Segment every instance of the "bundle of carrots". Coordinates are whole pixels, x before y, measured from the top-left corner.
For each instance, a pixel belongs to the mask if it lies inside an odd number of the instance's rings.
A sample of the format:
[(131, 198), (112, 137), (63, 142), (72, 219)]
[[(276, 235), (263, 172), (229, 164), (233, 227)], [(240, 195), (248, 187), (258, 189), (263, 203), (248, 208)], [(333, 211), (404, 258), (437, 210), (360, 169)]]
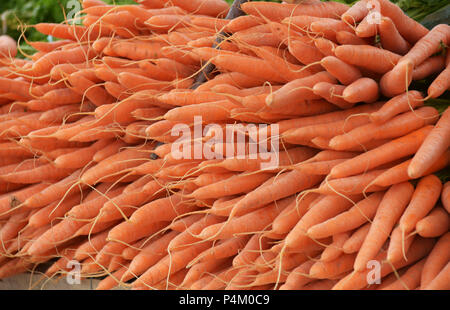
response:
[[(0, 279), (46, 266), (38, 285), (50, 277), (64, 277), (78, 260), (82, 277), (103, 277), (97, 289), (111, 289), (118, 285), (141, 289), (450, 289), (450, 182), (444, 183), (434, 174), (450, 165), (450, 108), (440, 112), (425, 100), (439, 97), (450, 88), (450, 26), (441, 24), (428, 31), (387, 0), (378, 0), (379, 11), (375, 12), (362, 0), (350, 7), (341, 3), (309, 0), (296, 4), (248, 1), (240, 7), (247, 14), (232, 20), (225, 19), (229, 6), (222, 0), (144, 0), (135, 5), (107, 5), (99, 0), (84, 0), (79, 23), (34, 25), (37, 30), (61, 40), (50, 42), (28, 42), (38, 51), (25, 60), (12, 57), (15, 49), (0, 41), (0, 269)], [(269, 140), (272, 149), (279, 149), (277, 167), (260, 168), (267, 159), (262, 152), (253, 158), (232, 156), (219, 158), (206, 155), (178, 157), (172, 152), (178, 138), (172, 131), (182, 124), (188, 133), (194, 132), (194, 120), (200, 116), (204, 126), (216, 124), (215, 131), (200, 138), (205, 143), (224, 134), (227, 125), (271, 124), (256, 134)], [(233, 140), (212, 145), (211, 154), (223, 154), (223, 149), (251, 149), (251, 142)], [(216, 67), (207, 82), (193, 88), (196, 76), (210, 63)], [(412, 81), (433, 77), (426, 95), (415, 89)], [(378, 263), (378, 281), (367, 280)], [(193, 146), (200, 139), (194, 135), (184, 143)], [(227, 34), (216, 49), (212, 47), (218, 36)]]

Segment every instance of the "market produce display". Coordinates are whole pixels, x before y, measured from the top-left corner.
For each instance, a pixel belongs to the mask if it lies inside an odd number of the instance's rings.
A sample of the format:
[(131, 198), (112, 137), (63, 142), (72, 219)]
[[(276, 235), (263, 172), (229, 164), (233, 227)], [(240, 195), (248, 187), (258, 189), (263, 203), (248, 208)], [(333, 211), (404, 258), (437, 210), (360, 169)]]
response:
[[(59, 40), (51, 42), (26, 42), (38, 51), (25, 59), (17, 58), (18, 50), (12, 39), (0, 36), (0, 279), (46, 267), (40, 279), (64, 277), (78, 261), (82, 278), (101, 277), (98, 289), (111, 289), (119, 285), (134, 289), (230, 290), (259, 289), (303, 290), (354, 289), (450, 289), (450, 183), (446, 178), (450, 161), (450, 110), (447, 99), (450, 86), (450, 26), (442, 23), (429, 30), (405, 14), (399, 7), (387, 0), (362, 0), (352, 4), (306, 0), (299, 3), (245, 2), (241, 6), (244, 15), (227, 20), (229, 4), (222, 0), (142, 0), (132, 5), (110, 5), (98, 0), (84, 0), (77, 22), (33, 24), (34, 29)], [(204, 68), (212, 64), (215, 69), (205, 77)], [(429, 81), (425, 89), (418, 87), (423, 80)]]

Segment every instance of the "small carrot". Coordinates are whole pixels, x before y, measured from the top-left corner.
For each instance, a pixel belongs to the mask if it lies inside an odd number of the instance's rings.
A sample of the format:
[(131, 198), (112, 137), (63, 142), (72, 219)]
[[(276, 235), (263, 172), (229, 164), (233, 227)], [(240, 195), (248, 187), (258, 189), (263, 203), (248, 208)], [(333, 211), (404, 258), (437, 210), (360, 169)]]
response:
[[(388, 169), (379, 175), (372, 183), (377, 186), (389, 186), (394, 184), (399, 183), (413, 179), (407, 174), (408, 167), (412, 159), (409, 159)], [(440, 170), (444, 168), (449, 164), (450, 160), (450, 151), (446, 151), (424, 174), (424, 176), (431, 174)]]
[(238, 215), (242, 212), (247, 212), (261, 207), (269, 203), (289, 196), (306, 189), (318, 183), (323, 178), (320, 176), (314, 176), (306, 175), (295, 170), (290, 172), (277, 176), (271, 178), (254, 190), (250, 192), (234, 206), (230, 215), (230, 219), (233, 215)]
[(310, 237), (316, 239), (323, 238), (355, 229), (374, 218), (384, 193), (385, 192), (377, 192), (370, 195), (365, 199), (361, 200), (348, 210), (328, 220), (310, 227), (307, 232)]
[(418, 221), (415, 228), (418, 234), (423, 237), (428, 238), (438, 237), (442, 235), (448, 231), (450, 221), (449, 216), (445, 209), (441, 207), (435, 207), (427, 216)]
[(353, 264), (355, 260), (356, 254), (344, 254), (334, 260), (330, 261), (323, 261), (321, 260), (314, 263), (311, 267), (309, 271), (310, 277), (318, 279), (331, 279), (344, 273), (352, 270)]

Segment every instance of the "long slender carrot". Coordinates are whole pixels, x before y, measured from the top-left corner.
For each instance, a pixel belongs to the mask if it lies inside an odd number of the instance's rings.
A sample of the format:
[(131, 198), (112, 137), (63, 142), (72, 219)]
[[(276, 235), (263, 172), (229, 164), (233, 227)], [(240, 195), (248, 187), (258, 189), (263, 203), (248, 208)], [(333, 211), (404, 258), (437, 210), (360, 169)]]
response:
[(431, 131), (415, 154), (408, 168), (408, 175), (411, 177), (416, 178), (420, 176), (435, 163), (440, 156), (445, 152), (450, 145), (450, 108), (447, 108), (442, 115), (435, 126)]
[(433, 209), (428, 215), (417, 222), (416, 226), (416, 230), (419, 235), (423, 237), (428, 238), (438, 237), (447, 232), (449, 227), (450, 219), (448, 213), (442, 207), (438, 206)]
[(350, 208), (353, 203), (360, 200), (361, 196), (359, 195), (349, 197), (349, 199), (334, 195), (328, 195), (316, 203), (311, 205), (308, 211), (288, 234), (285, 240), (285, 247), (293, 249), (299, 248), (300, 249), (308, 242), (309, 238), (306, 231), (311, 227), (340, 213)]
[(409, 267), (407, 271), (396, 281), (389, 285), (388, 285), (382, 289), (386, 290), (403, 290), (405, 289), (410, 290), (420, 286), (420, 276), (424, 266), (426, 259), (422, 259), (411, 267)]
[[(334, 167), (330, 173), (333, 178), (349, 176), (364, 172), (364, 171), (412, 154), (417, 151), (422, 143), (432, 130), (433, 126), (428, 125), (407, 135), (391, 141), (379, 147), (357, 156), (342, 163)], [(359, 163), (357, 168), (355, 163)], [(389, 154), (388, 158), (385, 157)]]
[(366, 269), (366, 265), (369, 260), (375, 258), (384, 243), (387, 239), (395, 223), (400, 217), (409, 202), (414, 190), (413, 186), (410, 183), (406, 182), (394, 185), (386, 192), (378, 208), (368, 234), (359, 252), (355, 261), (354, 267), (356, 271), (362, 271)]
[[(399, 183), (413, 179), (408, 175), (407, 171), (412, 159), (409, 159), (405, 161), (388, 169), (379, 175), (373, 180), (372, 184), (378, 186), (389, 186), (394, 184)], [(444, 168), (449, 164), (450, 160), (450, 151), (446, 151), (424, 174), (425, 176), (436, 172)]]
[(240, 214), (242, 212), (246, 212), (260, 207), (266, 204), (279, 199), (287, 197), (312, 186), (318, 183), (323, 178), (320, 176), (310, 176), (294, 170), (290, 172), (282, 174), (283, 175), (273, 177), (257, 188), (248, 194), (233, 207), (230, 217)]
[(427, 125), (434, 124), (438, 119), (439, 115), (437, 110), (431, 107), (423, 107), (414, 111), (403, 113), (380, 125), (376, 123), (370, 123), (356, 128), (342, 135), (336, 136), (330, 140), (329, 144), (333, 149), (342, 150), (357, 146), (358, 144), (363, 145), (371, 140), (386, 139), (390, 139), (405, 135), (412, 131), (417, 130)]
[(441, 192), (442, 186), (441, 182), (437, 176), (433, 175), (429, 175), (420, 179), (417, 185), (414, 193), (410, 202), (399, 221), (399, 225), (402, 230), (406, 233), (411, 232), (414, 228), (419, 220), (426, 216), (428, 213), (434, 206), (438, 200)]
[(312, 88), (315, 84), (319, 82), (323, 82), (336, 83), (336, 79), (326, 72), (320, 72), (311, 76), (291, 81), (278, 90), (271, 94), (267, 97), (266, 102), (267, 106), (273, 109), (282, 109), (287, 106), (298, 103), (298, 98), (311, 99), (319, 99), (317, 95), (312, 92)]
[(355, 230), (355, 231), (346, 241), (343, 245), (343, 249), (344, 253), (349, 254), (358, 252), (362, 245), (370, 229), (371, 223), (366, 223)]
[[(382, 278), (396, 270), (414, 263), (414, 262), (418, 261), (427, 255), (432, 249), (435, 243), (434, 239), (419, 238), (414, 241), (409, 250), (407, 254), (407, 261), (404, 259), (392, 265), (385, 262), (384, 261), (386, 254), (385, 252), (380, 252), (375, 259), (381, 263), (381, 267), (380, 274), (381, 278)], [(358, 272), (353, 272), (347, 275), (343, 278), (332, 288), (333, 290), (352, 289), (361, 289), (367, 286), (367, 276), (371, 269), (366, 268), (362, 271)]]
[(446, 182), (443, 187), (442, 193), (441, 196), (441, 201), (445, 209), (446, 209), (448, 213), (450, 209), (450, 182)]
[(429, 285), (424, 288), (426, 290), (448, 290), (450, 286), (449, 284), (450, 276), (450, 263), (447, 263), (447, 264), (439, 273), (429, 284)]

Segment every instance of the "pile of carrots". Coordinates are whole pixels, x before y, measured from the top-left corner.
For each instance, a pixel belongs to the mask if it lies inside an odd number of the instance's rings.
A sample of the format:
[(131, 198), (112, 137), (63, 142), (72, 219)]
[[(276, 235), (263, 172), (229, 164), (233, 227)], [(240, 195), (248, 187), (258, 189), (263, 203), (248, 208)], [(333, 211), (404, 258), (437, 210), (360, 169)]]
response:
[[(441, 23), (430, 31), (404, 14), (398, 7), (387, 0), (378, 0), (380, 11), (376, 24), (367, 0), (361, 0), (350, 7), (342, 3), (307, 0), (300, 3), (246, 2), (241, 7), (245, 14), (232, 20), (225, 18), (230, 7), (222, 0), (141, 0), (135, 5), (108, 5), (99, 0), (84, 0), (80, 17), (74, 23), (33, 25), (36, 30), (59, 39), (52, 42), (27, 42), (38, 51), (26, 59), (15, 58), (17, 48), (7, 39), (0, 41), (0, 279), (29, 271), (40, 277), (33, 285), (43, 285), (51, 278), (64, 278), (73, 268), (72, 260), (80, 263), (82, 278), (101, 277), (97, 289), (111, 289), (120, 285), (134, 289), (282, 289), (286, 290), (371, 289), (450, 289), (450, 182), (445, 183), (434, 174), (450, 166), (450, 107), (439, 111), (426, 100), (441, 97), (450, 87), (450, 26)], [(225, 131), (227, 124), (270, 124), (269, 129), (279, 128), (278, 139), (269, 140), (279, 148), (279, 166), (261, 169), (264, 153), (252, 158), (229, 157), (220, 159), (205, 156), (178, 159), (171, 150), (178, 138), (171, 130), (182, 123), (192, 130), (195, 116), (202, 116), (203, 125), (216, 124)], [(204, 84), (195, 85), (196, 78), (209, 63), (216, 67)], [(414, 89), (413, 81), (432, 78), (426, 94)], [(213, 145), (213, 154), (229, 147), (237, 149), (239, 143), (234, 140)], [(368, 281), (378, 263), (379, 279)], [(208, 142), (215, 135), (206, 135), (200, 140)], [(224, 39), (213, 48), (217, 38)], [(196, 144), (194, 136), (187, 144)]]

